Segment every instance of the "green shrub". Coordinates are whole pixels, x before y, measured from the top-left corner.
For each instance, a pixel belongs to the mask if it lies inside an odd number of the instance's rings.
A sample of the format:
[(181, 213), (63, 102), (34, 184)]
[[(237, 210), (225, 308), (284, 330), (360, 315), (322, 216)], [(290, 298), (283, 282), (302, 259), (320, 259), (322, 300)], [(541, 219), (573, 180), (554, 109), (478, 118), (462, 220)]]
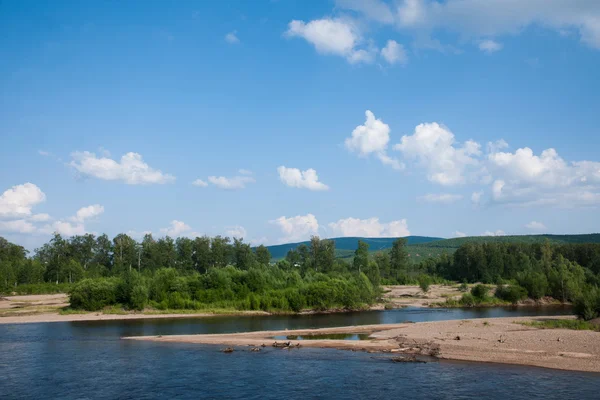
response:
[(427, 275), (422, 275), (418, 277), (419, 286), (424, 293), (428, 292), (431, 284), (431, 277)]
[(476, 298), (470, 293), (464, 293), (462, 296), (460, 301), (461, 305), (463, 305), (469, 307), (475, 306), (477, 303)]
[(107, 306), (112, 305), (117, 303), (117, 281), (114, 279), (108, 279), (103, 278), (99, 279), (85, 279), (79, 282), (71, 289), (70, 298), (71, 307), (75, 309), (81, 309), (91, 311), (97, 311)]
[(480, 300), (486, 299), (489, 289), (488, 287), (482, 284), (478, 284), (471, 289), (471, 293), (475, 299)]
[(496, 291), (495, 296), (500, 299), (506, 301), (510, 302), (514, 304), (527, 297), (527, 290), (519, 285), (510, 285), (508, 286), (498, 285)]
[(596, 318), (600, 317), (600, 291), (596, 288), (589, 288), (584, 289), (580, 295), (575, 300), (573, 305), (575, 314), (581, 318), (586, 321)]
[(129, 301), (129, 305), (132, 309), (139, 310), (139, 311), (143, 310), (148, 302), (148, 289), (145, 285), (139, 284), (134, 287), (131, 294)]

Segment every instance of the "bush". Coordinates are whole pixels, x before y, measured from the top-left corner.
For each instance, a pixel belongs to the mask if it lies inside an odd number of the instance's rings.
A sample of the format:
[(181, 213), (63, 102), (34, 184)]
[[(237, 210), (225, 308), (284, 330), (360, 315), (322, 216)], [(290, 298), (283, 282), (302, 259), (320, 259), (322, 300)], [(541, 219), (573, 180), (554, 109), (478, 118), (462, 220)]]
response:
[(498, 285), (495, 295), (499, 299), (510, 302), (514, 304), (523, 299), (527, 297), (527, 290), (519, 285), (512, 285), (508, 286)]
[(131, 308), (137, 310), (142, 311), (145, 307), (148, 301), (149, 292), (146, 286), (142, 284), (135, 286), (131, 292), (131, 295), (129, 300), (129, 304)]
[(464, 293), (461, 298), (460, 303), (465, 306), (472, 307), (476, 305), (478, 303), (477, 302), (474, 296), (470, 293)]
[(471, 289), (471, 293), (474, 298), (478, 300), (482, 300), (486, 298), (489, 288), (486, 286), (482, 284), (478, 284)]
[(419, 286), (424, 293), (427, 293), (431, 284), (431, 277), (427, 275), (422, 275), (418, 278)]
[(70, 299), (71, 307), (75, 309), (81, 309), (91, 311), (96, 311), (108, 306), (116, 303), (117, 291), (117, 280), (113, 279), (84, 279), (75, 285), (72, 289), (70, 295)]
[(600, 291), (596, 288), (590, 288), (588, 287), (577, 297), (574, 303), (574, 310), (575, 314), (581, 318), (586, 321), (596, 318), (600, 317)]
[(458, 290), (462, 292), (467, 292), (469, 289), (468, 284), (466, 282), (462, 282), (458, 289)]

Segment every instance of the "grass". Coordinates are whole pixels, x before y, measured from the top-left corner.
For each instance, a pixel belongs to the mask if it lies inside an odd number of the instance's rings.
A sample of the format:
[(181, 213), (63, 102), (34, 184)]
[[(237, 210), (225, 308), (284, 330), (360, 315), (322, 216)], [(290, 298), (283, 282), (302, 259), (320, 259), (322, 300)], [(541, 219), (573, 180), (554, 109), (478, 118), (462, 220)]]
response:
[(583, 330), (590, 330), (600, 332), (600, 326), (594, 325), (587, 321), (580, 320), (576, 319), (547, 319), (549, 320), (522, 321), (516, 322), (522, 325), (534, 327), (542, 329), (560, 329)]

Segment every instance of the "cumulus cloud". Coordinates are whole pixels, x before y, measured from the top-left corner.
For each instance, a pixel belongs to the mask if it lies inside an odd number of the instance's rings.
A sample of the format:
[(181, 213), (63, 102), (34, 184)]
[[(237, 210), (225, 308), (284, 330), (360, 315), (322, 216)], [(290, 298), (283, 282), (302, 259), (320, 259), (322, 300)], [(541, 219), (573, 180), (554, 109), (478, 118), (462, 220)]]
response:
[(336, 0), (336, 5), (341, 8), (355, 11), (366, 15), (370, 19), (383, 23), (389, 24), (394, 22), (394, 16), (390, 6), (384, 2), (379, 0)]
[(325, 184), (319, 181), (319, 179), (316, 170), (310, 168), (304, 171), (296, 168), (288, 168), (284, 166), (279, 166), (277, 170), (281, 181), (288, 186), (307, 189), (315, 191), (320, 191), (327, 190), (330, 188)]
[(75, 219), (80, 222), (83, 222), (88, 219), (94, 218), (103, 213), (104, 211), (104, 207), (98, 204), (85, 207), (79, 209), (76, 214)]
[(299, 241), (308, 239), (311, 235), (315, 235), (318, 233), (319, 225), (315, 216), (311, 213), (304, 215), (300, 215), (292, 217), (288, 217), (282, 216), (274, 220), (270, 221), (273, 224), (277, 225), (282, 232), (284, 237), (279, 240), (283, 243), (290, 241)]
[(345, 140), (345, 146), (349, 151), (358, 153), (362, 157), (366, 157), (373, 153), (382, 163), (390, 166), (395, 169), (401, 169), (405, 166), (397, 160), (387, 155), (387, 149), (390, 138), (390, 127), (380, 119), (376, 119), (375, 115), (369, 110), (365, 111), (366, 119), (365, 123), (356, 127), (353, 131), (350, 137)]
[(507, 234), (503, 231), (501, 230), (498, 230), (494, 231), (486, 231), (481, 235), (484, 236), (504, 236)]
[(230, 44), (238, 44), (240, 41), (238, 37), (237, 36), (237, 31), (233, 30), (235, 31), (230, 32), (225, 35), (225, 41)]
[(467, 234), (460, 231), (457, 231), (453, 232), (453, 237), (459, 238), (466, 237), (467, 237)]
[(586, 161), (567, 162), (552, 148), (542, 151), (540, 155), (535, 155), (532, 149), (526, 147), (518, 149), (513, 153), (505, 152), (495, 152), (488, 155), (488, 167), (495, 178), (492, 187), (492, 195), (495, 202), (502, 203), (511, 203), (523, 205), (555, 205), (571, 207), (600, 204), (600, 162)]
[(182, 236), (192, 236), (192, 228), (184, 222), (177, 220), (172, 220), (169, 227), (160, 229), (160, 233), (165, 236), (173, 237), (174, 238)]
[(544, 231), (547, 229), (545, 225), (543, 223), (535, 221), (531, 221), (531, 222), (525, 225), (525, 227), (531, 230), (536, 231)]
[(387, 223), (380, 222), (378, 218), (359, 219), (350, 217), (351, 218), (341, 219), (336, 222), (330, 223), (329, 226), (336, 236), (342, 236), (351, 237), (355, 236), (372, 237), (400, 237), (409, 236), (410, 232), (408, 228), (406, 219), (398, 220)]
[(452, 194), (442, 193), (440, 194), (428, 194), (424, 196), (419, 197), (419, 199), (430, 203), (443, 203), (447, 204), (455, 202), (461, 200), (464, 196), (457, 194)]
[(0, 196), (0, 218), (6, 218), (26, 216), (30, 216), (32, 207), (46, 200), (46, 196), (39, 187), (34, 184), (28, 182), (28, 183), (17, 185), (3, 192)]
[(400, 64), (405, 65), (408, 61), (408, 57), (405, 50), (403, 45), (398, 43), (393, 40), (388, 40), (386, 46), (381, 49), (381, 56), (390, 64)]
[(502, 44), (496, 41), (487, 39), (488, 40), (483, 40), (479, 42), (478, 46), (480, 50), (486, 53), (490, 54), (499, 51), (503, 48)]
[(37, 231), (37, 228), (31, 223), (23, 219), (17, 219), (19, 220), (4, 221), (0, 220), (0, 232), (17, 233), (33, 233)]
[(241, 189), (245, 188), (247, 184), (255, 182), (255, 179), (249, 176), (235, 176), (230, 178), (222, 176), (209, 176), (208, 179), (209, 182), (214, 185), (221, 189), (232, 190)]
[(353, 63), (363, 62), (368, 63), (373, 61), (373, 53), (377, 50), (370, 47), (364, 48), (358, 48), (361, 41), (361, 36), (357, 27), (349, 21), (338, 19), (333, 19), (326, 18), (309, 21), (308, 23), (298, 20), (294, 20), (289, 23), (285, 36), (290, 37), (299, 37), (304, 39), (313, 45), (318, 53), (326, 55), (335, 55), (344, 57), (348, 62)]
[[(455, 33), (460, 39), (476, 39), (482, 42), (488, 41), (497, 43), (494, 39), (502, 36), (519, 34), (528, 27), (535, 25), (561, 34), (574, 31), (583, 43), (595, 49), (600, 49), (600, 3), (594, 0), (529, 0), (525, 1), (515, 0), (402, 0), (385, 3), (381, 1), (339, 0), (337, 4), (338, 8), (352, 10), (362, 15), (364, 19), (376, 21), (380, 23), (394, 25), (405, 33), (412, 34), (418, 43), (434, 43), (439, 41), (435, 36), (441, 32)], [(483, 47), (491, 48), (484, 43)]]
[(55, 221), (52, 225), (47, 225), (39, 230), (43, 233), (50, 234), (55, 232), (61, 235), (66, 236), (84, 235), (86, 232), (84, 224), (79, 222), (71, 222), (62, 220), (60, 221)]
[(480, 145), (470, 139), (461, 146), (456, 143), (454, 134), (447, 128), (434, 122), (419, 124), (412, 135), (404, 135), (399, 144), (395, 145), (394, 149), (400, 151), (406, 160), (416, 160), (418, 164), (428, 171), (427, 177), (431, 181), (439, 184), (448, 186), (465, 183), (467, 179), (466, 174), (468, 169), (478, 167), (479, 163), (477, 156), (481, 155)]
[(209, 184), (201, 179), (197, 179), (192, 182), (192, 185), (200, 187), (207, 187), (208, 185)]
[(41, 214), (37, 214), (33, 215), (30, 217), (28, 219), (33, 222), (45, 222), (51, 220), (52, 218), (49, 214), (45, 213), (39, 213)]
[(242, 226), (237, 225), (239, 226), (235, 226), (229, 227), (227, 228), (226, 233), (227, 236), (236, 238), (240, 239), (245, 238), (247, 237), (247, 233), (246, 229)]
[(112, 180), (121, 181), (127, 184), (163, 184), (173, 182), (175, 177), (152, 168), (148, 164), (144, 162), (140, 154), (132, 152), (127, 153), (121, 157), (120, 162), (107, 157), (98, 157), (93, 153), (85, 151), (83, 152), (75, 152), (71, 154), (72, 158), (70, 165), (76, 170), (83, 175), (105, 180)]
[(483, 191), (476, 191), (478, 192), (473, 192), (471, 196), (471, 201), (473, 204), (477, 206), (478, 205), (481, 203), (481, 199), (484, 193)]

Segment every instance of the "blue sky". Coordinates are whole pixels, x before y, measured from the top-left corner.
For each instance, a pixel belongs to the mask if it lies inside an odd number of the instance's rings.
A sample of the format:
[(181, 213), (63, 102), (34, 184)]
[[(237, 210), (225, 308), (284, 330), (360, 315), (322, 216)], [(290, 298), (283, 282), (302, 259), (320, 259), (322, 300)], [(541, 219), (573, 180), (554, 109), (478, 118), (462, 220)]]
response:
[(600, 219), (600, 170), (598, 116), (600, 105), (600, 3), (592, 0), (533, 0), (526, 2), (491, 0), (411, 0), (388, 2), (373, 0), (308, 1), (271, 1), (190, 2), (182, 1), (80, 2), (4, 1), (0, 6), (0, 235), (32, 249), (46, 241), (54, 230), (68, 236), (85, 232), (115, 234), (127, 232), (139, 239), (148, 230), (156, 236), (197, 234), (243, 236), (248, 242), (272, 244), (318, 236), (403, 236), (408, 234), (452, 237), (461, 235), (596, 232)]

